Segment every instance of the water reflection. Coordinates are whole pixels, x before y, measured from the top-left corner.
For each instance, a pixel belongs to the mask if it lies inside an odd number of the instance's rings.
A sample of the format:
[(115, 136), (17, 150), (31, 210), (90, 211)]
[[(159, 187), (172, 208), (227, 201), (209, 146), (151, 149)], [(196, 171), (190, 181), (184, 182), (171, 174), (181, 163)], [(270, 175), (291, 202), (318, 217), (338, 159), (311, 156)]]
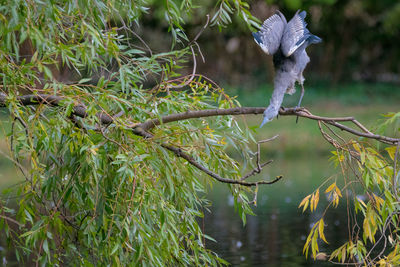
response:
[[(336, 172), (328, 163), (326, 157), (312, 159), (295, 159), (275, 164), (268, 174), (271, 178), (279, 174), (274, 172), (274, 168), (286, 177), (280, 183), (260, 188), (258, 199), (258, 206), (254, 209), (256, 216), (247, 216), (247, 226), (243, 226), (242, 222), (233, 207), (233, 200), (226, 185), (218, 185), (211, 190), (208, 196), (212, 203), (211, 213), (205, 213), (205, 233), (216, 239), (217, 243), (208, 240), (206, 245), (220, 256), (235, 266), (331, 266), (332, 264), (321, 261), (306, 260), (302, 252), (306, 237), (313, 224), (320, 219), (323, 209), (327, 203), (325, 197), (321, 196), (320, 208), (316, 212), (311, 214), (307, 212), (303, 214), (297, 207), (302, 198), (313, 191), (328, 177)], [(326, 235), (329, 242), (330, 251), (346, 240), (347, 234), (345, 206), (340, 206), (336, 209), (331, 209), (325, 219)], [(319, 247), (322, 252), (328, 249), (322, 242)], [(285, 169), (284, 166), (291, 166)]]

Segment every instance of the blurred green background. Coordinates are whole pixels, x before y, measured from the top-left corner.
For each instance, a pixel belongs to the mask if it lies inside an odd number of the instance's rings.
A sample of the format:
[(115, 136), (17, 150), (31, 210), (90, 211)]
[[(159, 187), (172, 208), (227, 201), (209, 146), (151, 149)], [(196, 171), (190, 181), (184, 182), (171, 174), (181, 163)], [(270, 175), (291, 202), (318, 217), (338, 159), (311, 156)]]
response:
[[(395, 0), (311, 0), (307, 1), (295, 0), (278, 1), (274, 0), (249, 1), (251, 13), (262, 22), (277, 10), (281, 10), (289, 21), (298, 8), (307, 11), (306, 21), (311, 32), (322, 38), (324, 43), (309, 47), (308, 52), (311, 58), (311, 63), (307, 66), (305, 76), (307, 85), (314, 84), (323, 84), (324, 90), (337, 90), (342, 82), (366, 82), (371, 83), (382, 82), (399, 84), (400, 80), (399, 74), (400, 70), (400, 2)], [(223, 81), (230, 86), (244, 85), (251, 90), (256, 90), (267, 81), (271, 83), (273, 78), (271, 57), (264, 54), (254, 41), (248, 28), (239, 18), (234, 16), (233, 23), (224, 28), (220, 32), (208, 29), (204, 31), (198, 41), (205, 57), (205, 64), (198, 58), (198, 71), (219, 82)], [(144, 22), (138, 31), (144, 40), (160, 51), (168, 49), (170, 44), (167, 33), (167, 26), (162, 13), (155, 8), (142, 18)], [(193, 38), (205, 23), (207, 14), (214, 15), (210, 11), (216, 6), (216, 1), (205, 0), (197, 2), (208, 7), (202, 7), (192, 14), (186, 14), (185, 21), (189, 39)], [(154, 6), (160, 5), (162, 1), (152, 0)]]

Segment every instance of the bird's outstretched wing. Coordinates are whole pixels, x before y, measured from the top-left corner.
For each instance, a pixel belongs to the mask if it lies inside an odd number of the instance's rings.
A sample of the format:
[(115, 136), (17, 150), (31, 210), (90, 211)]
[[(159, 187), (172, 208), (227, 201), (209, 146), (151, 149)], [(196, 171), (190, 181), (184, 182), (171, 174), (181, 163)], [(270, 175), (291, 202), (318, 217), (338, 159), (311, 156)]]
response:
[(253, 32), (254, 39), (264, 52), (272, 56), (278, 49), (280, 45), (283, 34), (287, 23), (286, 19), (283, 14), (279, 10), (273, 15), (265, 20), (259, 32)]
[(281, 48), (284, 55), (288, 57), (294, 53), (300, 46), (304, 44), (311, 35), (308, 29), (306, 28), (307, 24), (304, 20), (306, 16), (306, 12), (304, 11), (301, 12), (297, 11), (293, 18), (288, 22), (283, 34), (281, 42)]

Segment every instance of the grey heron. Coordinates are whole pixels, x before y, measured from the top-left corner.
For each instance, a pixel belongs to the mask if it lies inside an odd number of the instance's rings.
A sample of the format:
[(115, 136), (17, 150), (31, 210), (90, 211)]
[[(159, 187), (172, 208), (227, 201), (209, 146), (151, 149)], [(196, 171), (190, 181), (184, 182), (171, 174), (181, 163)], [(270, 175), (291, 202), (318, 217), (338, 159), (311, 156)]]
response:
[(283, 14), (279, 11), (264, 21), (259, 32), (253, 32), (253, 38), (266, 54), (273, 55), (273, 61), (275, 70), (274, 85), (274, 90), (269, 105), (264, 112), (261, 127), (278, 115), (285, 93), (292, 95), (296, 91), (295, 86), (296, 80), (301, 86), (301, 95), (297, 106), (300, 106), (304, 93), (304, 81), (303, 72), (310, 59), (305, 50), (310, 44), (319, 43), (322, 39), (310, 33), (306, 27), (307, 23), (305, 22), (306, 12), (298, 10), (292, 19), (288, 22)]

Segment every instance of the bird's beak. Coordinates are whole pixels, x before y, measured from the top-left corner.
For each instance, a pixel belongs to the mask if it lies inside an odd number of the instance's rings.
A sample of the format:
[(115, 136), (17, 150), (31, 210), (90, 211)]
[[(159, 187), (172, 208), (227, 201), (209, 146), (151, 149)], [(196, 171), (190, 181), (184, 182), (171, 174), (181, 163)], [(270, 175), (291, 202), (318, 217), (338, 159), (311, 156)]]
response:
[(264, 117), (262, 122), (260, 126), (260, 128), (264, 126), (266, 123), (270, 121), (267, 117)]

